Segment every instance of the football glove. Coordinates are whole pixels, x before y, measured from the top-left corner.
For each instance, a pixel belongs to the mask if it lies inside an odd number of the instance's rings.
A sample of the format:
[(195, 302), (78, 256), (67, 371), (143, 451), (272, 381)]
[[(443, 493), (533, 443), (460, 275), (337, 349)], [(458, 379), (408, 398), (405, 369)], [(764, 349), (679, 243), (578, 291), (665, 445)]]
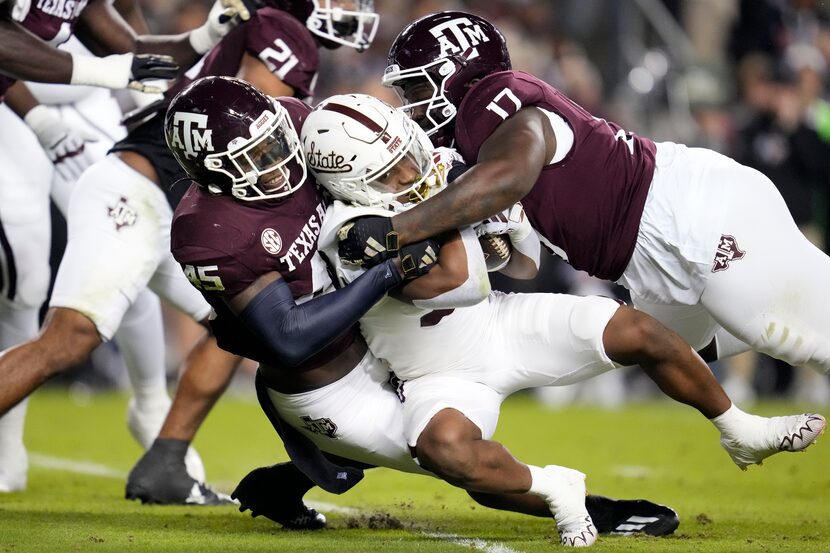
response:
[(72, 54), (73, 65), (71, 78), (69, 84), (97, 86), (112, 89), (122, 89), (127, 88), (144, 92), (153, 93), (162, 92), (158, 87), (143, 84), (141, 81), (148, 79), (171, 79), (176, 77), (179, 68), (171, 56), (150, 54), (143, 54), (137, 55), (129, 53), (100, 57)]
[(378, 216), (360, 218), (343, 226), (338, 232), (339, 246), (339, 255), (345, 262), (371, 267), (396, 256), (399, 252), (398, 233), (393, 230), (391, 218)]
[(188, 37), (193, 50), (199, 54), (204, 54), (219, 42), (228, 32), (242, 21), (248, 21), (261, 5), (257, 0), (215, 0), (205, 23), (192, 31)]
[(428, 239), (421, 242), (404, 246), (400, 251), (401, 266), (406, 280), (410, 280), (427, 274), (435, 265), (438, 261), (438, 256), (441, 246), (439, 242), (433, 239)]
[(85, 129), (76, 127), (64, 121), (54, 112), (44, 105), (38, 105), (32, 109), (25, 115), (24, 120), (36, 136), (47, 156), (54, 165), (56, 171), (60, 177), (68, 182), (75, 182), (84, 170), (95, 161), (89, 151), (85, 149), (85, 143), (97, 141), (97, 137)]
[(532, 227), (525, 213), (521, 203), (518, 202), (509, 208), (492, 216), (478, 225), (475, 229), (478, 236), (487, 235), (491, 235), (508, 234), (511, 240), (514, 244), (519, 243), (533, 232)]
[(150, 79), (154, 80), (163, 79), (171, 79), (176, 78), (179, 68), (171, 56), (150, 54), (139, 54), (134, 56), (131, 64), (130, 79), (127, 88), (146, 93), (160, 93), (164, 91), (159, 87), (149, 84), (144, 84), (142, 81)]
[(126, 499), (139, 499), (142, 503), (157, 504), (221, 505), (233, 502), (227, 495), (216, 492), (206, 485), (195, 480), (188, 474), (185, 464), (185, 457), (189, 444), (183, 440), (157, 438), (129, 473), (126, 485), (125, 494)]

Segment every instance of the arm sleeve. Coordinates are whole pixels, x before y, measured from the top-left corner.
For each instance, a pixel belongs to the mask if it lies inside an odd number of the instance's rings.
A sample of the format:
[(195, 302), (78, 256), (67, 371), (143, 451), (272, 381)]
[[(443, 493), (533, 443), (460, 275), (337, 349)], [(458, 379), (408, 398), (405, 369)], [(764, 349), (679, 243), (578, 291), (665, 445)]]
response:
[(256, 295), (239, 315), (239, 319), (270, 349), (287, 365), (296, 366), (317, 353), (359, 320), (368, 310), (390, 290), (402, 282), (402, 276), (390, 260), (369, 270), (348, 286), (298, 305), (285, 281), (279, 278)]
[(482, 250), (476, 234), (472, 227), (468, 227), (459, 230), (466, 253), (467, 261), (467, 280), (456, 288), (429, 299), (415, 299), (411, 302), (417, 307), (427, 309), (445, 309), (467, 307), (477, 304), (487, 298), (491, 290), (486, 264)]

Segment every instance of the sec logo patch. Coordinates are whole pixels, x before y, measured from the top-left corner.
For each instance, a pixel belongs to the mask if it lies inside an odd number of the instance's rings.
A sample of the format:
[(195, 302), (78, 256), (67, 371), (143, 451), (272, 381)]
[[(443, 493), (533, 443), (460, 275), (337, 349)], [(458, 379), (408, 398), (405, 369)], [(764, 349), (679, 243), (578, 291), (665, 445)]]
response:
[(267, 252), (272, 255), (276, 255), (282, 250), (282, 240), (279, 234), (273, 228), (266, 228), (261, 235), (261, 243)]

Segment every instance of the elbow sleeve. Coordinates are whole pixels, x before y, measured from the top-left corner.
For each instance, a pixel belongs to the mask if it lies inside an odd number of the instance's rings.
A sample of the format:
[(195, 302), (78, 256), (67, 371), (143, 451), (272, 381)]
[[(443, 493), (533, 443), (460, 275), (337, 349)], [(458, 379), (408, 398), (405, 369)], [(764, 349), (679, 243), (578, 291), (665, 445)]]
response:
[(368, 310), (390, 290), (402, 282), (402, 277), (390, 260), (372, 268), (348, 286), (297, 305), (286, 281), (279, 279), (270, 284), (252, 299), (238, 317), (279, 359), (282, 364), (296, 366), (319, 352), (358, 321)]

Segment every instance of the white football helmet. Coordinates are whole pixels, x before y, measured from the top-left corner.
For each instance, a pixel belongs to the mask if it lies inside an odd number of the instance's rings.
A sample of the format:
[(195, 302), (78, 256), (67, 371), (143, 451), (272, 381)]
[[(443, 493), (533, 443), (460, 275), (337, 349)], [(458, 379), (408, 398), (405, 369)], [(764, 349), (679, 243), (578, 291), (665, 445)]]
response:
[(308, 167), (317, 180), (337, 199), (357, 205), (398, 208), (409, 203), (422, 201), (444, 183), (436, 169), (431, 144), (425, 132), (402, 112), (373, 97), (359, 94), (333, 96), (322, 102), (311, 111), (303, 125), (301, 139)]
[(379, 16), (374, 10), (374, 0), (313, 0), (314, 10), (306, 21), (307, 28), (313, 33), (329, 41), (354, 48), (362, 51), (369, 47), (374, 39), (379, 24)]

